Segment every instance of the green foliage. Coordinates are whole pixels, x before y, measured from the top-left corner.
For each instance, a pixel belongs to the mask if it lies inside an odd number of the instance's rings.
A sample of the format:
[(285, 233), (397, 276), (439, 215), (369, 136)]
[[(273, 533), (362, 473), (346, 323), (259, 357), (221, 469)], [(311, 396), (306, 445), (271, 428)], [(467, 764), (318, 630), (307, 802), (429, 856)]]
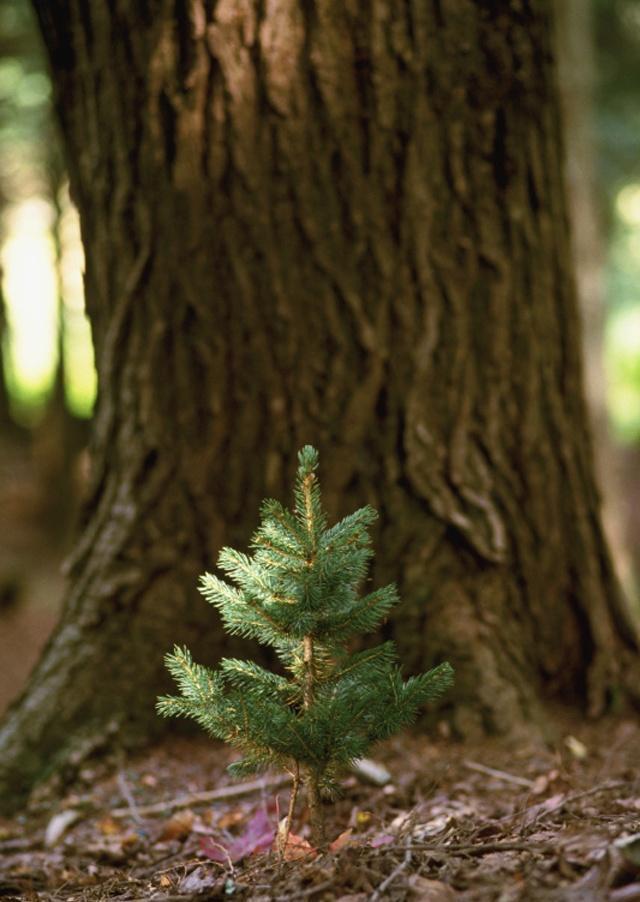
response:
[(346, 646), (351, 637), (376, 629), (399, 599), (393, 584), (362, 596), (359, 591), (373, 553), (368, 530), (378, 515), (370, 506), (362, 508), (328, 528), (316, 472), (319, 454), (310, 445), (300, 450), (293, 512), (272, 499), (262, 503), (260, 525), (252, 539), (252, 555), (223, 547), (217, 564), (233, 585), (209, 573), (201, 578), (200, 592), (219, 610), (226, 631), (273, 647), (282, 663), (284, 675), (276, 675), (251, 662), (224, 658), (216, 671), (193, 662), (188, 649), (176, 647), (165, 659), (182, 695), (159, 698), (158, 713), (193, 718), (212, 736), (230, 743), (244, 755), (231, 769), (237, 776), (272, 765), (307, 774), (327, 793), (331, 793), (342, 770), (366, 752), (372, 742), (389, 736), (412, 721), (421, 705), (441, 696), (452, 683), (452, 668), (445, 662), (429, 672), (403, 681), (392, 641), (354, 654)]
[(40, 42), (32, 8), (28, 0), (0, 0), (0, 186), (2, 193), (2, 204), (43, 192), (45, 188), (43, 177), (51, 152), (58, 154), (57, 137), (52, 130), (50, 103), (50, 85), (45, 58)]

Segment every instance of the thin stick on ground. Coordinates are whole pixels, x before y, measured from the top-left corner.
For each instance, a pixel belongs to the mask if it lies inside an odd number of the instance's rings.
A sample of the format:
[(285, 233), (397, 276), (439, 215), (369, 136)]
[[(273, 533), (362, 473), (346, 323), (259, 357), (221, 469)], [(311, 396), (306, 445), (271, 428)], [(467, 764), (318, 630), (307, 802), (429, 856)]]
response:
[(142, 818), (138, 807), (130, 787), (127, 781), (123, 770), (119, 770), (117, 777), (117, 780), (120, 791), (128, 806), (129, 812), (135, 823), (140, 824), (142, 823)]
[[(568, 805), (574, 802), (600, 793), (623, 788), (630, 785), (629, 781), (621, 780), (612, 781), (581, 791), (571, 794), (559, 800), (557, 804), (552, 807), (545, 809), (539, 811), (531, 823), (535, 823), (553, 814), (556, 814)], [(541, 802), (534, 805), (518, 809), (512, 813), (501, 818), (499, 822), (506, 823), (518, 817), (523, 817), (528, 813), (540, 808)]]
[(408, 849), (426, 851), (436, 855), (481, 855), (504, 851), (524, 851), (534, 853), (542, 853), (555, 850), (556, 845), (549, 843), (535, 843), (523, 841), (498, 841), (474, 844), (466, 844), (436, 845), (424, 843), (411, 843)]
[(404, 858), (391, 873), (378, 887), (371, 895), (369, 902), (378, 902), (379, 899), (383, 898), (384, 894), (393, 881), (407, 868), (411, 862), (412, 856), (411, 844), (407, 844)]
[[(138, 806), (137, 811), (139, 816), (160, 816), (172, 811), (225, 800), (237, 798), (270, 789), (277, 789), (291, 782), (291, 774), (283, 774), (267, 778), (235, 785), (222, 787), (218, 789), (185, 795), (180, 797), (144, 806)], [(130, 807), (110, 810), (110, 816), (117, 819), (131, 816)]]
[(463, 763), (466, 768), (494, 777), (497, 779), (530, 789), (534, 786), (534, 781), (493, 768), (474, 761), (466, 760)]

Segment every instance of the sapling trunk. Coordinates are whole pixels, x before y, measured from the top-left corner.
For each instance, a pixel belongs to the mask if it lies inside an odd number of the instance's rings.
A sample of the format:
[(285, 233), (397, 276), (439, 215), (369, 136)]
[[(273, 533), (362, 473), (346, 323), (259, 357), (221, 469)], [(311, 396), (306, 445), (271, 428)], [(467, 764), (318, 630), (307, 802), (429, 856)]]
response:
[(325, 832), (324, 811), (318, 784), (318, 778), (316, 772), (310, 768), (306, 768), (303, 779), (305, 788), (309, 817), (310, 837), (311, 844), (316, 848), (323, 847), (325, 840)]
[[(311, 833), (311, 843), (316, 846), (321, 845), (324, 841), (324, 814), (319, 789), (317, 772), (312, 768), (306, 767), (304, 773), (304, 782), (309, 814), (309, 821)], [(313, 567), (317, 552), (315, 537), (316, 531), (316, 520), (313, 501), (313, 489), (317, 482), (314, 471), (309, 471), (302, 480), (305, 517), (307, 533), (310, 543), (310, 556), (307, 562), (308, 567)], [(309, 710), (313, 705), (315, 693), (315, 677), (314, 640), (312, 635), (306, 635), (303, 641), (304, 679), (303, 702), (304, 709)]]
[(440, 696), (452, 682), (452, 669), (446, 662), (428, 673), (403, 681), (392, 642), (351, 655), (347, 646), (353, 636), (375, 630), (398, 600), (396, 588), (392, 584), (361, 597), (359, 587), (365, 578), (372, 553), (368, 530), (377, 514), (366, 506), (329, 528), (322, 506), (316, 472), (318, 454), (309, 446), (300, 451), (293, 512), (272, 499), (262, 504), (262, 522), (253, 539), (251, 556), (224, 547), (217, 562), (236, 586), (208, 573), (202, 578), (201, 591), (220, 612), (227, 631), (274, 646), (287, 675), (276, 675), (247, 660), (223, 659), (217, 671), (196, 664), (187, 649), (177, 647), (165, 660), (181, 691), (181, 696), (159, 698), (158, 709), (162, 714), (192, 717), (213, 735), (225, 740), (244, 753), (244, 758), (230, 767), (239, 776), (266, 766), (279, 766), (293, 771), (294, 783), (286, 820), (279, 841), (280, 852), (285, 852), (299, 787), (305, 787), (312, 844), (318, 848), (326, 842), (322, 793), (336, 791), (340, 774), (356, 758), (363, 757), (371, 743), (388, 736), (412, 720), (423, 703)]
[[(311, 833), (311, 843), (316, 847), (323, 844), (325, 839), (324, 820), (324, 812), (318, 784), (318, 776), (314, 768), (306, 767), (303, 773), (303, 780), (309, 812), (309, 822)], [(303, 657), (305, 668), (305, 673), (303, 695), (303, 706), (306, 711), (312, 707), (314, 700), (315, 678), (314, 645), (313, 636), (304, 636), (303, 645)]]

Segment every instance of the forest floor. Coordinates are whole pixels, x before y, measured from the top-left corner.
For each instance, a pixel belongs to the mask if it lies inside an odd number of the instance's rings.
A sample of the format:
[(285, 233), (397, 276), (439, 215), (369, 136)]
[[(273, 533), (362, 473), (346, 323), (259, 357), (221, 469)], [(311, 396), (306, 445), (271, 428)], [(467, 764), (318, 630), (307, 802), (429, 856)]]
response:
[[(273, 775), (251, 784), (234, 784), (226, 772), (230, 751), (204, 739), (172, 738), (148, 752), (123, 760), (110, 759), (86, 764), (72, 786), (42, 786), (19, 817), (0, 821), (0, 901), (95, 902), (102, 900), (295, 900), (359, 902), (384, 900), (538, 902), (640, 902), (640, 723), (626, 719), (589, 723), (559, 714), (555, 740), (544, 745), (500, 740), (461, 743), (445, 736), (402, 735), (376, 748), (374, 757), (383, 769), (377, 786), (356, 773), (345, 778), (341, 799), (326, 807), (327, 834), (334, 848), (319, 852), (304, 844), (307, 828), (302, 802), (295, 815), (294, 836), (282, 861), (273, 848), (278, 819), (286, 810), (289, 787)], [(0, 453), (0, 657), (0, 710), (18, 692), (56, 618), (63, 583), (59, 570), (60, 552), (50, 552), (50, 536), (42, 531), (43, 501), (30, 458), (22, 452), (10, 456)]]
[(368, 900), (420, 900), (424, 902), (546, 900), (573, 902), (627, 902), (640, 899), (640, 723), (625, 718), (597, 724), (565, 720), (555, 742), (541, 746), (521, 742), (510, 747), (497, 740), (470, 743), (406, 734), (376, 748), (376, 761), (387, 773), (378, 774), (379, 785), (368, 783), (360, 773), (347, 776), (340, 800), (326, 806), (328, 838), (340, 838), (329, 851), (314, 851), (306, 840), (305, 808), (300, 803), (284, 861), (273, 848), (279, 813), (286, 811), (288, 787), (275, 775), (247, 784), (234, 784), (224, 770), (230, 755), (225, 748), (205, 740), (173, 738), (143, 755), (87, 765), (65, 795), (52, 784), (40, 790), (22, 814), (12, 820), (0, 820), (0, 900), (141, 900), (230, 899), (364, 902)]

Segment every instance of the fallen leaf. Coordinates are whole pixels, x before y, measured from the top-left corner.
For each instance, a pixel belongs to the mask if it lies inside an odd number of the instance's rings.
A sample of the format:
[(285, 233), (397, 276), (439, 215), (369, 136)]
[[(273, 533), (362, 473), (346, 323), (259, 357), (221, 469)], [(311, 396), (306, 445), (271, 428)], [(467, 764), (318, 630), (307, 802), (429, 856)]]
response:
[(105, 861), (114, 864), (119, 864), (125, 862), (140, 844), (140, 837), (134, 833), (129, 833), (117, 839), (110, 837), (101, 842), (90, 843), (85, 848), (88, 854), (101, 861)]
[(547, 791), (551, 783), (557, 780), (559, 776), (559, 772), (556, 768), (547, 773), (539, 775), (533, 782), (531, 789), (531, 794), (536, 795), (541, 795)]
[(231, 865), (238, 859), (231, 859), (231, 844), (224, 845), (218, 841), (213, 837), (209, 836), (200, 839), (199, 844), (201, 852), (208, 858), (220, 864)]
[(562, 807), (566, 797), (564, 793), (557, 793), (544, 801), (527, 809), (522, 815), (522, 826), (529, 826), (533, 824), (542, 816)]
[(123, 826), (111, 817), (107, 817), (98, 822), (98, 827), (101, 833), (106, 836), (116, 835), (121, 832)]
[(273, 844), (276, 833), (275, 826), (269, 822), (268, 816), (265, 810), (261, 808), (251, 819), (247, 824), (246, 830), (233, 840), (221, 842), (219, 838), (209, 836), (200, 840), (200, 848), (203, 854), (212, 860), (222, 864), (235, 863), (256, 852), (268, 850)]
[(393, 843), (398, 838), (395, 835), (387, 833), (380, 833), (373, 837), (369, 842), (369, 846), (373, 848), (377, 848)]
[(410, 824), (413, 817), (412, 812), (400, 811), (393, 820), (390, 825), (392, 830), (398, 833), (402, 831), (406, 826)]
[(371, 821), (372, 817), (372, 813), (369, 811), (358, 811), (355, 818), (356, 826), (361, 829), (367, 826)]
[(615, 800), (616, 805), (625, 809), (632, 810), (640, 810), (640, 798), (636, 798), (632, 799), (621, 799)]
[(349, 828), (341, 833), (335, 840), (333, 840), (329, 846), (329, 851), (334, 852), (334, 853), (339, 851), (347, 845), (353, 845), (354, 841), (352, 836), (353, 832), (352, 828)]
[(450, 824), (455, 819), (452, 813), (441, 813), (427, 822), (422, 824), (416, 824), (412, 831), (412, 835), (416, 840), (420, 841), (432, 836), (442, 833)]
[(45, 847), (50, 848), (56, 845), (66, 831), (80, 816), (80, 812), (73, 809), (68, 809), (58, 813), (52, 817), (48, 823), (45, 833)]
[(293, 833), (289, 833), (286, 846), (283, 851), (283, 856), (286, 861), (293, 861), (317, 856), (317, 850), (304, 838)]
[(234, 809), (223, 814), (216, 822), (216, 826), (221, 829), (227, 829), (236, 826), (244, 821), (246, 817), (246, 811), (239, 809)]
[(186, 838), (191, 831), (195, 818), (194, 812), (188, 809), (176, 813), (165, 823), (157, 841), (164, 842), (178, 839), (179, 840)]
[(180, 881), (178, 888), (181, 894), (199, 894), (205, 890), (209, 890), (220, 883), (219, 878), (204, 867), (200, 866)]
[(73, 882), (75, 886), (82, 887), (95, 885), (98, 881), (96, 874), (98, 868), (94, 865), (95, 870), (91, 871), (90, 867), (84, 872), (75, 868), (64, 868), (60, 875), (61, 881), (69, 882)]
[(159, 883), (161, 887), (166, 888), (170, 887), (172, 885), (172, 881), (170, 877), (169, 876), (165, 874), (160, 877)]
[(144, 774), (141, 778), (141, 783), (145, 786), (152, 788), (156, 786), (158, 782), (157, 778), (152, 774)]
[(440, 881), (428, 879), (419, 875), (413, 875), (408, 881), (412, 899), (419, 900), (422, 902), (453, 902), (455, 899), (455, 894), (452, 887)]

